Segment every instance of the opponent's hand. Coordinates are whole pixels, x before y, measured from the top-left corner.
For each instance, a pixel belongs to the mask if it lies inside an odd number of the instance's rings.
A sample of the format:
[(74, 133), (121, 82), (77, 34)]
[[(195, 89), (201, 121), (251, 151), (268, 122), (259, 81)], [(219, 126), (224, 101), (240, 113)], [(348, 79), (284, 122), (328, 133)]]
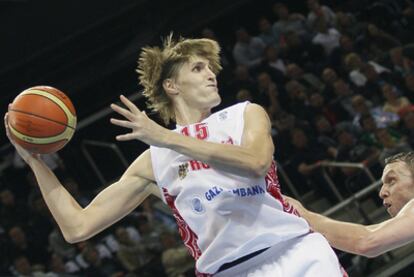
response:
[(41, 155), (32, 153), (26, 150), (17, 144), (16, 143), (12, 138), (10, 132), (10, 130), (8, 122), (8, 113), (6, 113), (4, 117), (4, 122), (5, 126), (6, 134), (11, 143), (15, 148), (17, 152), (25, 162), (29, 164), (32, 159), (36, 159), (39, 160), (40, 158), (40, 156)]
[(283, 195), (284, 200), (286, 201), (296, 209), (301, 216), (306, 217), (306, 215), (308, 211), (299, 201), (293, 198)]
[(130, 133), (125, 134), (116, 136), (117, 141), (125, 141), (137, 139), (146, 143), (150, 145), (157, 146), (163, 146), (167, 137), (169, 130), (161, 126), (152, 120), (143, 112), (142, 112), (128, 99), (122, 95), (120, 97), (121, 102), (128, 108), (123, 108), (115, 104), (111, 104), (111, 108), (116, 112), (121, 115), (128, 120), (122, 120), (111, 118), (110, 121), (113, 124), (121, 127), (128, 128), (132, 130)]

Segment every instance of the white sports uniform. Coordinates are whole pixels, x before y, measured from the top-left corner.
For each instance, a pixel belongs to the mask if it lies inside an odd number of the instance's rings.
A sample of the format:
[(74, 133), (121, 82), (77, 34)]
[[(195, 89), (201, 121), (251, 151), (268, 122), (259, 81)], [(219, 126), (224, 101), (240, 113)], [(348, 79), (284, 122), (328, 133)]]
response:
[[(298, 216), (295, 210), (283, 200), (276, 171), (276, 166), (274, 162), (265, 178), (249, 178), (231, 174), (166, 148), (162, 148), (151, 146), (150, 150), (155, 179), (163, 194), (164, 201), (171, 207), (178, 225), (181, 237), (195, 259), (197, 272), (201, 275), (216, 274), (223, 264), (229, 263), (254, 252), (264, 249), (269, 249), (246, 261), (221, 272), (217, 275), (232, 276), (240, 276), (238, 269), (251, 265), (242, 272), (247, 272), (255, 266), (265, 262), (269, 253), (276, 253), (283, 261), (277, 261), (281, 275), (275, 273), (271, 276), (343, 276), (336, 256), (325, 240), (320, 234), (312, 233), (306, 221)], [(177, 126), (176, 131), (185, 135), (212, 142), (240, 145), (244, 127), (244, 112), (248, 102), (244, 102), (227, 108), (211, 115), (201, 122), (185, 126)], [(284, 273), (283, 267), (295, 267), (299, 275), (285, 275)], [(314, 243), (311, 237), (315, 237), (322, 243)], [(258, 276), (265, 276), (262, 271)], [(292, 246), (295, 250), (287, 250)], [(234, 269), (238, 272), (233, 274)]]

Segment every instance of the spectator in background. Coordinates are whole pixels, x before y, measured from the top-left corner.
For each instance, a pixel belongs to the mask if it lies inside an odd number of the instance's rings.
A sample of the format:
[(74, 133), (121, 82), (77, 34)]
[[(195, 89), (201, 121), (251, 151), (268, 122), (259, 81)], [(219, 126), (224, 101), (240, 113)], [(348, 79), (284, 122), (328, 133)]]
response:
[(163, 248), (163, 251), (161, 257), (162, 263), (165, 269), (166, 273), (168, 277), (182, 277), (190, 275), (194, 272), (194, 262), (189, 254), (187, 249), (182, 245), (177, 245), (177, 240), (173, 233), (167, 232), (163, 232), (160, 237)]
[(405, 96), (410, 99), (411, 102), (414, 102), (414, 73), (408, 73), (405, 77)]
[(3, 189), (0, 193), (0, 216), (1, 220), (0, 227), (7, 229), (11, 228), (13, 225), (18, 224), (22, 225), (27, 223), (28, 218), (27, 207), (20, 200), (16, 199), (15, 195), (11, 190), (7, 189)]
[(307, 0), (307, 4), (309, 11), (307, 18), (307, 25), (308, 25), (310, 29), (314, 29), (315, 24), (318, 18), (322, 17), (325, 19), (327, 26), (331, 27), (335, 26), (336, 19), (336, 15), (335, 14), (329, 7), (324, 5), (320, 5), (319, 1), (317, 0)]
[(287, 102), (288, 106), (287, 110), (291, 110), (294, 115), (303, 120), (309, 120), (312, 116), (312, 110), (309, 104), (309, 96), (308, 92), (305, 87), (296, 80), (293, 80), (286, 83), (285, 88), (289, 101)]
[(10, 239), (9, 244), (9, 250), (8, 252), (11, 257), (16, 258), (20, 256), (24, 256), (28, 259), (30, 263), (40, 264), (43, 265), (47, 264), (49, 257), (46, 248), (46, 244), (41, 244), (37, 241), (31, 238), (28, 238), (27, 234), (21, 226), (16, 225), (8, 230), (8, 234)]
[[(373, 172), (374, 176), (378, 176), (382, 170), (378, 162), (380, 151), (375, 147), (367, 145), (358, 139), (356, 132), (349, 128), (341, 126), (337, 128), (336, 137), (339, 144), (338, 148), (338, 152), (336, 157), (336, 161), (341, 162), (361, 163), (368, 167)], [(355, 192), (361, 189), (366, 185), (370, 183), (370, 181), (362, 171), (356, 168), (342, 167), (340, 169), (344, 177), (343, 179), (348, 190), (348, 191)]]
[[(294, 128), (291, 132), (291, 140), (294, 147), (294, 152), (292, 156), (291, 164), (296, 171), (300, 176), (302, 183), (308, 183), (310, 187), (314, 189), (322, 196), (326, 197), (331, 203), (335, 203), (337, 199), (334, 195), (323, 177), (321, 169), (321, 161), (332, 160), (336, 157), (332, 157), (333, 151), (328, 150), (330, 149), (324, 145), (317, 142), (315, 138), (308, 132), (305, 133), (304, 129), (300, 128)], [(301, 180), (299, 179), (295, 181)]]
[(363, 42), (364, 46), (367, 50), (367, 56), (371, 59), (375, 59), (376, 57), (381, 58), (392, 48), (397, 47), (401, 45), (400, 41), (385, 31), (379, 28), (374, 24), (370, 23), (367, 27), (365, 36), (363, 36)]
[(259, 104), (270, 114), (268, 115), (273, 115), (274, 112), (276, 108), (275, 105), (277, 105), (278, 89), (276, 85), (271, 79), (270, 75), (266, 72), (260, 72), (257, 77), (258, 89), (258, 94), (254, 96), (255, 101), (254, 102)]
[[(235, 67), (234, 72), (234, 76), (227, 86), (227, 89), (232, 96), (230, 101), (234, 101), (234, 97), (238, 91), (242, 89), (246, 89), (252, 92), (253, 94), (256, 90), (256, 85), (255, 81), (251, 75), (247, 66), (243, 65), (239, 65)], [(226, 97), (229, 98), (229, 96)], [(222, 96), (225, 97), (227, 96)]]
[(348, 13), (340, 11), (336, 13), (336, 22), (335, 26), (338, 31), (342, 34), (347, 34), (351, 36), (356, 37), (360, 34), (362, 33), (363, 26), (361, 25), (365, 24), (357, 20), (355, 16), (351, 13)]
[(82, 256), (87, 264), (87, 268), (83, 270), (86, 276), (121, 276), (124, 274), (121, 266), (114, 259), (106, 258), (102, 258), (97, 250), (93, 244), (87, 244), (82, 250)]
[(313, 73), (305, 72), (298, 64), (294, 63), (291, 63), (287, 65), (286, 70), (286, 76), (292, 80), (298, 81), (300, 83), (304, 86), (305, 86), (308, 91), (313, 92), (322, 92), (324, 89), (324, 85), (322, 81), (315, 75)]
[(331, 104), (340, 106), (348, 114), (344, 114), (343, 113), (342, 118), (351, 118), (355, 116), (356, 112), (353, 107), (352, 102), (352, 98), (355, 94), (348, 83), (344, 80), (344, 79), (340, 78), (333, 82), (334, 91), (336, 96), (332, 101)]
[[(367, 79), (361, 72), (362, 67), (366, 64), (361, 60), (361, 56), (355, 53), (349, 53), (345, 58), (345, 65), (349, 71), (349, 77), (352, 82), (358, 87), (362, 87), (366, 85)], [(388, 72), (390, 71), (386, 68), (373, 61), (369, 61), (368, 63), (372, 66), (376, 73), (380, 74), (384, 72)]]
[(398, 153), (403, 152), (408, 152), (412, 151), (412, 149), (408, 143), (403, 139), (399, 139), (395, 137), (392, 136), (386, 128), (378, 128), (375, 132), (375, 134), (379, 142), (382, 144), (383, 148), (379, 156), (379, 161), (383, 167), (384, 165), (385, 167), (385, 159)]
[(407, 137), (407, 141), (412, 148), (414, 149), (414, 108), (413, 110), (406, 112), (403, 116), (403, 130), (404, 132)]
[(398, 124), (399, 116), (394, 113), (384, 112), (381, 107), (371, 107), (369, 103), (364, 96), (360, 95), (356, 95), (352, 97), (352, 105), (356, 113), (354, 117), (353, 122), (356, 126), (359, 126), (360, 118), (365, 115), (370, 115), (373, 117), (378, 128), (382, 128)]
[(285, 4), (281, 3), (275, 3), (273, 6), (273, 13), (277, 16), (278, 20), (274, 23), (272, 27), (275, 32), (282, 36), (286, 36), (290, 32), (294, 32), (303, 38), (307, 38), (307, 30), (305, 22), (305, 18), (302, 14), (296, 13), (290, 14), (288, 8)]
[(407, 97), (402, 96), (396, 87), (388, 83), (384, 83), (381, 87), (383, 98), (384, 96), (385, 102), (383, 107), (383, 111), (388, 112), (390, 112), (398, 114), (400, 110), (406, 107), (411, 105), (411, 103)]
[(285, 63), (279, 56), (279, 49), (276, 49), (278, 48), (272, 46), (268, 46), (265, 50), (263, 62), (262, 63), (260, 69), (269, 73), (272, 77), (272, 79), (279, 83), (283, 83), (285, 82), (284, 78), (286, 73), (286, 67)]
[(314, 37), (312, 39), (312, 43), (316, 45), (320, 45), (322, 46), (324, 51), (325, 57), (329, 57), (334, 49), (338, 47), (339, 47), (339, 39), (341, 34), (333, 26), (329, 27), (328, 26), (324, 17), (320, 17), (315, 21), (314, 28), (314, 29), (316, 33)]
[(397, 74), (402, 77), (405, 73), (404, 61), (402, 53), (403, 53), (403, 48), (401, 47), (395, 47), (389, 50), (389, 54), (391, 65), (392, 72)]
[(119, 244), (119, 248), (116, 254), (119, 260), (125, 269), (129, 272), (134, 272), (138, 270), (138, 269), (146, 264), (151, 260), (152, 256), (150, 253), (148, 253), (144, 246), (139, 242), (133, 241), (129, 234), (125, 228), (121, 226), (118, 226), (115, 231), (116, 240), (117, 240)]
[(279, 47), (280, 35), (275, 29), (273, 29), (271, 24), (267, 18), (263, 17), (261, 17), (258, 22), (259, 35), (258, 36), (265, 44), (268, 48), (268, 46)]
[(325, 98), (328, 102), (334, 99), (334, 87), (333, 85), (335, 81), (339, 79), (337, 72), (331, 67), (327, 67), (325, 68), (324, 68), (321, 74), (321, 79), (323, 82), (325, 86), (325, 88), (323, 92)]
[(238, 91), (236, 97), (236, 101), (240, 103), (245, 101), (254, 102), (253, 96), (251, 92), (249, 90), (245, 89), (242, 89)]
[(236, 42), (233, 48), (233, 56), (235, 61), (237, 65), (244, 65), (250, 68), (253, 68), (257, 66), (261, 63), (264, 50), (266, 46), (264, 42), (260, 38), (256, 37), (252, 37), (245, 28), (241, 28), (236, 31)]

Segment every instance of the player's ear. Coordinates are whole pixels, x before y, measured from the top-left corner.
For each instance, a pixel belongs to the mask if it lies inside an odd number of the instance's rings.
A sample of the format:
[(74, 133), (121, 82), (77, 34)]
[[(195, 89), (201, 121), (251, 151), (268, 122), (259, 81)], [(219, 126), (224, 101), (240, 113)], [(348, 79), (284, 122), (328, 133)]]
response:
[(167, 94), (172, 95), (177, 95), (179, 92), (176, 82), (171, 78), (168, 78), (164, 80), (162, 84), (164, 89), (165, 90)]

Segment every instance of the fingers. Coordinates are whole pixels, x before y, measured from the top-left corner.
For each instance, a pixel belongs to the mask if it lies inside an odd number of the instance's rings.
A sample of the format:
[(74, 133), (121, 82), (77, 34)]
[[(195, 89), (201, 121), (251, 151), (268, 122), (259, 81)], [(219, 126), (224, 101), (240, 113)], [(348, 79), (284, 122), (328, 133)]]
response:
[(112, 124), (122, 127), (133, 129), (134, 125), (132, 122), (124, 120), (122, 120), (111, 118), (110, 121)]
[(116, 136), (116, 140), (121, 141), (127, 141), (136, 139), (136, 138), (133, 133), (127, 133), (129, 134), (125, 134)]
[(128, 99), (128, 98), (123, 95), (121, 95), (120, 97), (120, 101), (121, 100), (123, 104), (125, 104), (132, 113), (136, 114), (140, 113), (140, 111), (135, 104)]
[(111, 104), (110, 106), (113, 110), (126, 118), (131, 121), (135, 120), (134, 119), (134, 114), (130, 112), (130, 111), (119, 106), (115, 104)]

